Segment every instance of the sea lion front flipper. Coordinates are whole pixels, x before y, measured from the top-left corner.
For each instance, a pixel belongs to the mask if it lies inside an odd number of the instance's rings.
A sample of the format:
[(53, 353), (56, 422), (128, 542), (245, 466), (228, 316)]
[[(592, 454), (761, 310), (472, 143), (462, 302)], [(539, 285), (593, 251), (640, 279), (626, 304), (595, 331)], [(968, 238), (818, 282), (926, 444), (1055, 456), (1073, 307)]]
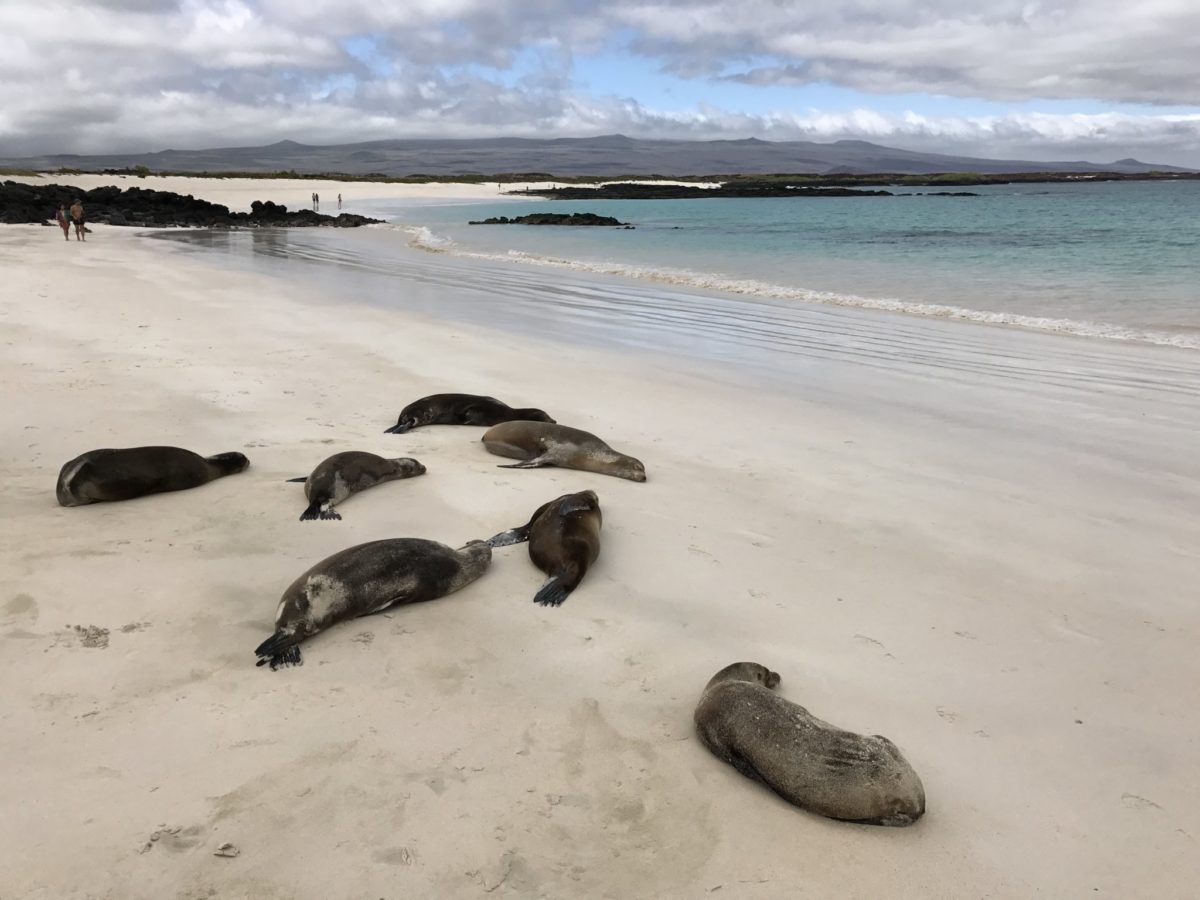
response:
[(533, 601), (538, 605), (560, 607), (571, 591), (563, 584), (557, 576), (552, 576), (534, 596)]
[(493, 548), (507, 546), (522, 543), (528, 541), (530, 536), (530, 525), (526, 525), (517, 528), (513, 528), (497, 534), (485, 541)]
[(500, 468), (505, 468), (522, 469), (552, 466), (552, 462), (548, 460), (547, 456), (544, 454), (537, 457), (514, 464), (505, 464), (497, 466)]
[(300, 515), (300, 521), (325, 520), (342, 520), (340, 514), (334, 511), (327, 501), (317, 499), (313, 501), (305, 511)]
[(273, 672), (281, 667), (304, 665), (299, 645), (292, 642), (292, 636), (283, 632), (277, 632), (257, 647), (254, 653), (260, 658), (256, 661), (256, 666), (268, 665)]

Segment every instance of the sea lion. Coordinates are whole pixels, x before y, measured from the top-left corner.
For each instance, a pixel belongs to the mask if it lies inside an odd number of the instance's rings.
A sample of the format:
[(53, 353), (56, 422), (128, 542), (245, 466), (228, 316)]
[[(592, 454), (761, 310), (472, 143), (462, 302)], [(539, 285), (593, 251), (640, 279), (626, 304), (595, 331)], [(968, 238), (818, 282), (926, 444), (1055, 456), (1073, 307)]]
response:
[(126, 500), (150, 494), (182, 490), (200, 486), (214, 479), (244, 471), (250, 463), (241, 452), (227, 452), (204, 458), (191, 451), (174, 447), (151, 446), (121, 449), (98, 449), (86, 452), (65, 464), (60, 471), (56, 489), (58, 502), (63, 506), (79, 506), (97, 502)]
[(600, 551), (600, 534), (602, 515), (597, 495), (591, 490), (581, 492), (564, 495), (539, 507), (526, 525), (503, 532), (488, 540), (489, 546), (498, 547), (528, 541), (530, 558), (549, 578), (533, 598), (536, 604), (559, 607), (581, 581)]
[(723, 668), (708, 682), (693, 716), (698, 736), (711, 752), (748, 777), (761, 782), (791, 803), (824, 816), (865, 824), (900, 826), (912, 824), (925, 813), (925, 794), (921, 781), (895, 745), (885, 737), (860, 735), (841, 730), (813, 716), (804, 708), (779, 696), (771, 690), (779, 684), (779, 675), (758, 664), (744, 661)]
[(275, 633), (255, 649), (259, 665), (269, 665), (272, 670), (282, 666), (302, 664), (299, 643), (341, 621), (378, 612), (397, 605), (428, 601), (448, 595), (481, 577), (491, 561), (492, 549), (485, 541), (473, 541), (456, 550), (435, 541), (413, 538), (380, 540), (353, 546), (326, 558), (302, 574), (285, 591), (275, 613)]
[(426, 472), (426, 467), (414, 458), (387, 459), (371, 453), (359, 451), (348, 451), (335, 454), (321, 462), (308, 477), (292, 478), (289, 482), (305, 482), (305, 496), (311, 503), (300, 517), (301, 521), (323, 519), (342, 519), (333, 507), (352, 495), (384, 482), (418, 476)]
[(402, 434), (414, 428), (432, 424), (455, 425), (490, 426), (509, 421), (522, 420), (554, 423), (554, 419), (540, 409), (530, 408), (515, 409), (492, 397), (466, 394), (437, 394), (422, 398), (409, 404), (400, 412), (397, 423), (384, 432)]
[(646, 480), (644, 464), (638, 460), (616, 451), (596, 436), (581, 430), (557, 424), (528, 421), (514, 421), (500, 424), (488, 430), (481, 438), (487, 450), (497, 455), (524, 460), (516, 464), (499, 466), (505, 468), (528, 468), (555, 466), (584, 470), (641, 482)]

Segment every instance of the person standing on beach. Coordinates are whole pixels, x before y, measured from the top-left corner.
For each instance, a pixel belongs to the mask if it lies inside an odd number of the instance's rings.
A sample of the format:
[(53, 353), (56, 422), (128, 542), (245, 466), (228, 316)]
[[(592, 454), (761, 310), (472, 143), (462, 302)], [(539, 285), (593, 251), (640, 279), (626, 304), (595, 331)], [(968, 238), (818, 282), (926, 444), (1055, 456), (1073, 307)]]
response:
[(342, 207), (342, 197), (341, 193), (338, 193), (337, 198), (337, 208), (340, 210)]
[(60, 202), (56, 214), (56, 221), (62, 229), (64, 234), (64, 240), (69, 241), (70, 222), (67, 216), (65, 205)]
[(71, 206), (70, 211), (71, 218), (74, 224), (77, 241), (85, 241), (85, 219), (84, 208), (81, 200), (77, 198)]
[(314, 211), (319, 211), (319, 193), (313, 193), (314, 205)]

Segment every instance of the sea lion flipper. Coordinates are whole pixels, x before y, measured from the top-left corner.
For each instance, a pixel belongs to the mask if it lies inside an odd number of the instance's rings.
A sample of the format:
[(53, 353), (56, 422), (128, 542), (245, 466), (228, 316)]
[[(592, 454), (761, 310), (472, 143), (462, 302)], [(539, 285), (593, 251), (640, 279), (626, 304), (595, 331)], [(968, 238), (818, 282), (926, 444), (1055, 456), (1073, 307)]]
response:
[(330, 507), (328, 507), (321, 510), (318, 516), (319, 519), (326, 520), (341, 520), (342, 518), (340, 514)]
[(299, 517), (301, 521), (310, 521), (325, 518), (322, 508), (323, 502), (320, 500), (314, 500)]
[(288, 483), (302, 483), (308, 480), (308, 476), (302, 476), (300, 477), (293, 478), (285, 480)]
[(526, 525), (517, 528), (513, 528), (497, 534), (485, 541), (493, 548), (513, 545), (525, 542), (529, 540), (530, 532), (530, 526)]
[(534, 596), (533, 601), (538, 605), (560, 607), (571, 591), (563, 584), (557, 576), (552, 576)]
[(523, 469), (549, 466), (553, 464), (548, 461), (545, 454), (537, 457), (514, 464), (505, 464), (497, 466), (503, 468)]
[(293, 636), (284, 632), (278, 631), (256, 648), (255, 653), (259, 658), (256, 663), (257, 666), (268, 665), (272, 671), (282, 667), (303, 665), (303, 661), (299, 646), (293, 642)]

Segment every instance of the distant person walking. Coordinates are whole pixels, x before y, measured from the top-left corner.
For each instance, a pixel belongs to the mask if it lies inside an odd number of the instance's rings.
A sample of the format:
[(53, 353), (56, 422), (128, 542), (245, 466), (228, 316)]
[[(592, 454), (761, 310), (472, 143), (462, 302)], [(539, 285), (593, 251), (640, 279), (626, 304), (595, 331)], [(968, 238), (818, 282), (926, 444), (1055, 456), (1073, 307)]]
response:
[(70, 215), (74, 224), (77, 241), (86, 241), (86, 236), (85, 217), (84, 208), (81, 200), (77, 198), (70, 208)]
[(340, 211), (342, 208), (342, 197), (341, 193), (338, 193), (337, 198), (337, 207)]
[(314, 211), (319, 211), (319, 204), (320, 202), (319, 197), (319, 193), (313, 193), (314, 203)]
[(69, 241), (70, 225), (70, 221), (67, 215), (66, 209), (64, 204), (60, 203), (56, 213), (56, 220), (58, 224), (62, 229), (64, 234), (64, 240)]

